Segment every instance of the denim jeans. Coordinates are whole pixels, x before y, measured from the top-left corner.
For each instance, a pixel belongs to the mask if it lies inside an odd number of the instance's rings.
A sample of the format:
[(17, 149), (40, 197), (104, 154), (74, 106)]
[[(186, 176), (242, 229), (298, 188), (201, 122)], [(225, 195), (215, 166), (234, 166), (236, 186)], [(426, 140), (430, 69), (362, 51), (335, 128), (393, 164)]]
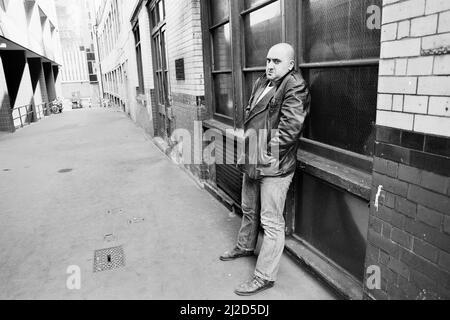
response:
[(272, 281), (276, 281), (278, 271), (285, 243), (285, 220), (283, 214), (288, 190), (293, 179), (294, 173), (284, 177), (267, 177), (257, 180), (251, 179), (246, 173), (244, 177), (242, 195), (242, 205), (243, 215), (242, 224), (239, 233), (237, 247), (242, 250), (247, 251), (254, 251), (256, 248), (260, 221), (264, 232), (263, 243), (259, 254), (255, 271), (255, 275), (265, 280)]

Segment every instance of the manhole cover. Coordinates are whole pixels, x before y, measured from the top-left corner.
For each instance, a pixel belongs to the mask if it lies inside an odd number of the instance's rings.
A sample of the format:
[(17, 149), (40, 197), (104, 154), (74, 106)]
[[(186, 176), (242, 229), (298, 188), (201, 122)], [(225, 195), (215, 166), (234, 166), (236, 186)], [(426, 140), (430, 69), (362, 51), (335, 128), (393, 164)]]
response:
[(125, 258), (123, 249), (122, 245), (118, 247), (108, 248), (109, 249), (96, 250), (94, 254), (94, 273), (100, 272), (117, 269), (125, 266)]

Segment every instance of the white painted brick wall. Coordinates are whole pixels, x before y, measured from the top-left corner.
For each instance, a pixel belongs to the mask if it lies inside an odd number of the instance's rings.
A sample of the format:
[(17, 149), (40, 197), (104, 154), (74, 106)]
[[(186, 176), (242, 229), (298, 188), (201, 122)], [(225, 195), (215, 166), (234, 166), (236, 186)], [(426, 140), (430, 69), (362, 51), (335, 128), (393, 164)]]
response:
[(433, 76), (429, 77), (420, 77), (418, 83), (418, 94), (423, 95), (447, 96), (450, 96), (450, 76)]
[(433, 15), (417, 18), (411, 20), (411, 34), (410, 32), (411, 37), (415, 37), (420, 36), (435, 34), (437, 30), (438, 20), (438, 16), (439, 15), (435, 14)]
[(450, 97), (431, 97), (429, 103), (429, 112), (427, 112), (431, 115), (442, 116), (450, 117)]
[(402, 112), (403, 110), (403, 106), (404, 96), (402, 95), (394, 95), (393, 97), (393, 101), (392, 110), (395, 111)]
[(446, 55), (440, 56), (435, 56), (433, 73), (436, 75), (449, 75), (450, 73), (450, 54)]
[(428, 103), (429, 97), (427, 96), (406, 95), (404, 100), (404, 104), (403, 111), (409, 113), (423, 114), (427, 114), (428, 108)]
[(377, 109), (380, 110), (392, 110), (392, 95), (386, 94), (379, 94), (378, 97), (378, 104)]
[(439, 20), (438, 33), (450, 32), (450, 11), (448, 11), (441, 13), (439, 16)]
[(408, 61), (408, 69), (407, 74), (410, 75), (431, 75), (433, 70), (433, 63), (434, 59), (435, 58), (432, 56), (427, 57), (410, 58)]
[(450, 1), (448, 0), (427, 0), (425, 13), (428, 14), (436, 13), (437, 12), (441, 12), (446, 10), (450, 10)]
[(446, 33), (444, 34), (436, 35), (425, 37), (422, 40), (422, 49), (426, 50), (431, 49), (450, 46), (450, 33)]
[(380, 61), (379, 70), (380, 75), (394, 75), (395, 73), (395, 59), (384, 59)]
[(424, 133), (445, 136), (450, 138), (450, 118), (442, 117), (430, 116), (416, 115), (414, 123), (414, 131)]
[(377, 111), (377, 123), (378, 125), (408, 130), (413, 130), (414, 115), (405, 113), (396, 112), (382, 111)]
[(387, 93), (408, 94), (415, 94), (417, 87), (417, 78), (413, 77), (380, 77), (379, 80), (379, 89), (378, 89), (380, 93)]
[(407, 57), (411, 57), (420, 55), (421, 43), (421, 38), (415, 39), (408, 39), (396, 41), (385, 42), (381, 44), (381, 58), (386, 58)]
[(377, 111), (377, 124), (390, 127), (450, 137), (450, 54), (444, 55), (430, 55), (430, 49), (439, 49), (450, 46), (450, 0), (383, 0), (383, 20), (381, 46), (381, 58), (379, 72), (379, 79)]
[(410, 36), (410, 22), (411, 21), (407, 20), (399, 23), (398, 24), (398, 30), (397, 39), (402, 39)]
[(382, 42), (394, 40), (397, 38), (397, 34), (398, 24), (396, 23), (390, 23), (392, 24), (383, 25), (381, 31), (381, 40)]
[(407, 69), (408, 59), (398, 59), (397, 58), (396, 63), (395, 75), (399, 76), (406, 75), (407, 71)]
[[(202, 35), (200, 15), (200, 0), (181, 0), (179, 1), (166, 1), (167, 23), (167, 40), (171, 89), (173, 92), (186, 94), (196, 96), (204, 96), (204, 90), (203, 54), (202, 41)], [(175, 60), (184, 58), (185, 68), (185, 80), (176, 80)]]
[(402, 20), (420, 16), (424, 15), (425, 11), (425, 0), (409, 0), (388, 5), (383, 8), (383, 24)]

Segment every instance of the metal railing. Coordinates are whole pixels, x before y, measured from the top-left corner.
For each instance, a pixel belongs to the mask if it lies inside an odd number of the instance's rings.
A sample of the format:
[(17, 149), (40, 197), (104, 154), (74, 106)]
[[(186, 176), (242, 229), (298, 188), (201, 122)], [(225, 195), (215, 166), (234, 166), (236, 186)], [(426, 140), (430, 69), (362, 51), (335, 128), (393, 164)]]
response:
[(12, 112), (13, 118), (13, 122), (16, 129), (18, 128), (22, 128), (27, 125), (31, 124), (33, 122), (34, 114), (33, 106), (31, 105), (24, 105), (26, 106), (21, 106), (13, 109)]

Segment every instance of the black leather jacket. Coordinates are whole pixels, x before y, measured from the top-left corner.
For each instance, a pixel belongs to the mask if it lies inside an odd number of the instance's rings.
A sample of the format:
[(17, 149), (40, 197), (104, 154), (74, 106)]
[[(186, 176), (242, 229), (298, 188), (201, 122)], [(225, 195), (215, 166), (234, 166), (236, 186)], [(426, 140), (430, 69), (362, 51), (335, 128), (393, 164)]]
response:
[[(246, 145), (245, 152), (238, 154), (238, 168), (252, 178), (257, 179), (264, 177), (284, 176), (294, 172), (296, 167), (296, 155), (305, 120), (309, 112), (310, 106), (310, 95), (306, 82), (299, 72), (292, 71), (275, 84), (274, 88), (256, 104), (258, 98), (268, 85), (269, 81), (265, 75), (255, 82), (245, 115), (245, 123), (244, 127)], [(258, 135), (259, 142), (256, 153), (251, 151), (255, 149), (255, 131)], [(276, 134), (273, 130), (278, 130)]]

